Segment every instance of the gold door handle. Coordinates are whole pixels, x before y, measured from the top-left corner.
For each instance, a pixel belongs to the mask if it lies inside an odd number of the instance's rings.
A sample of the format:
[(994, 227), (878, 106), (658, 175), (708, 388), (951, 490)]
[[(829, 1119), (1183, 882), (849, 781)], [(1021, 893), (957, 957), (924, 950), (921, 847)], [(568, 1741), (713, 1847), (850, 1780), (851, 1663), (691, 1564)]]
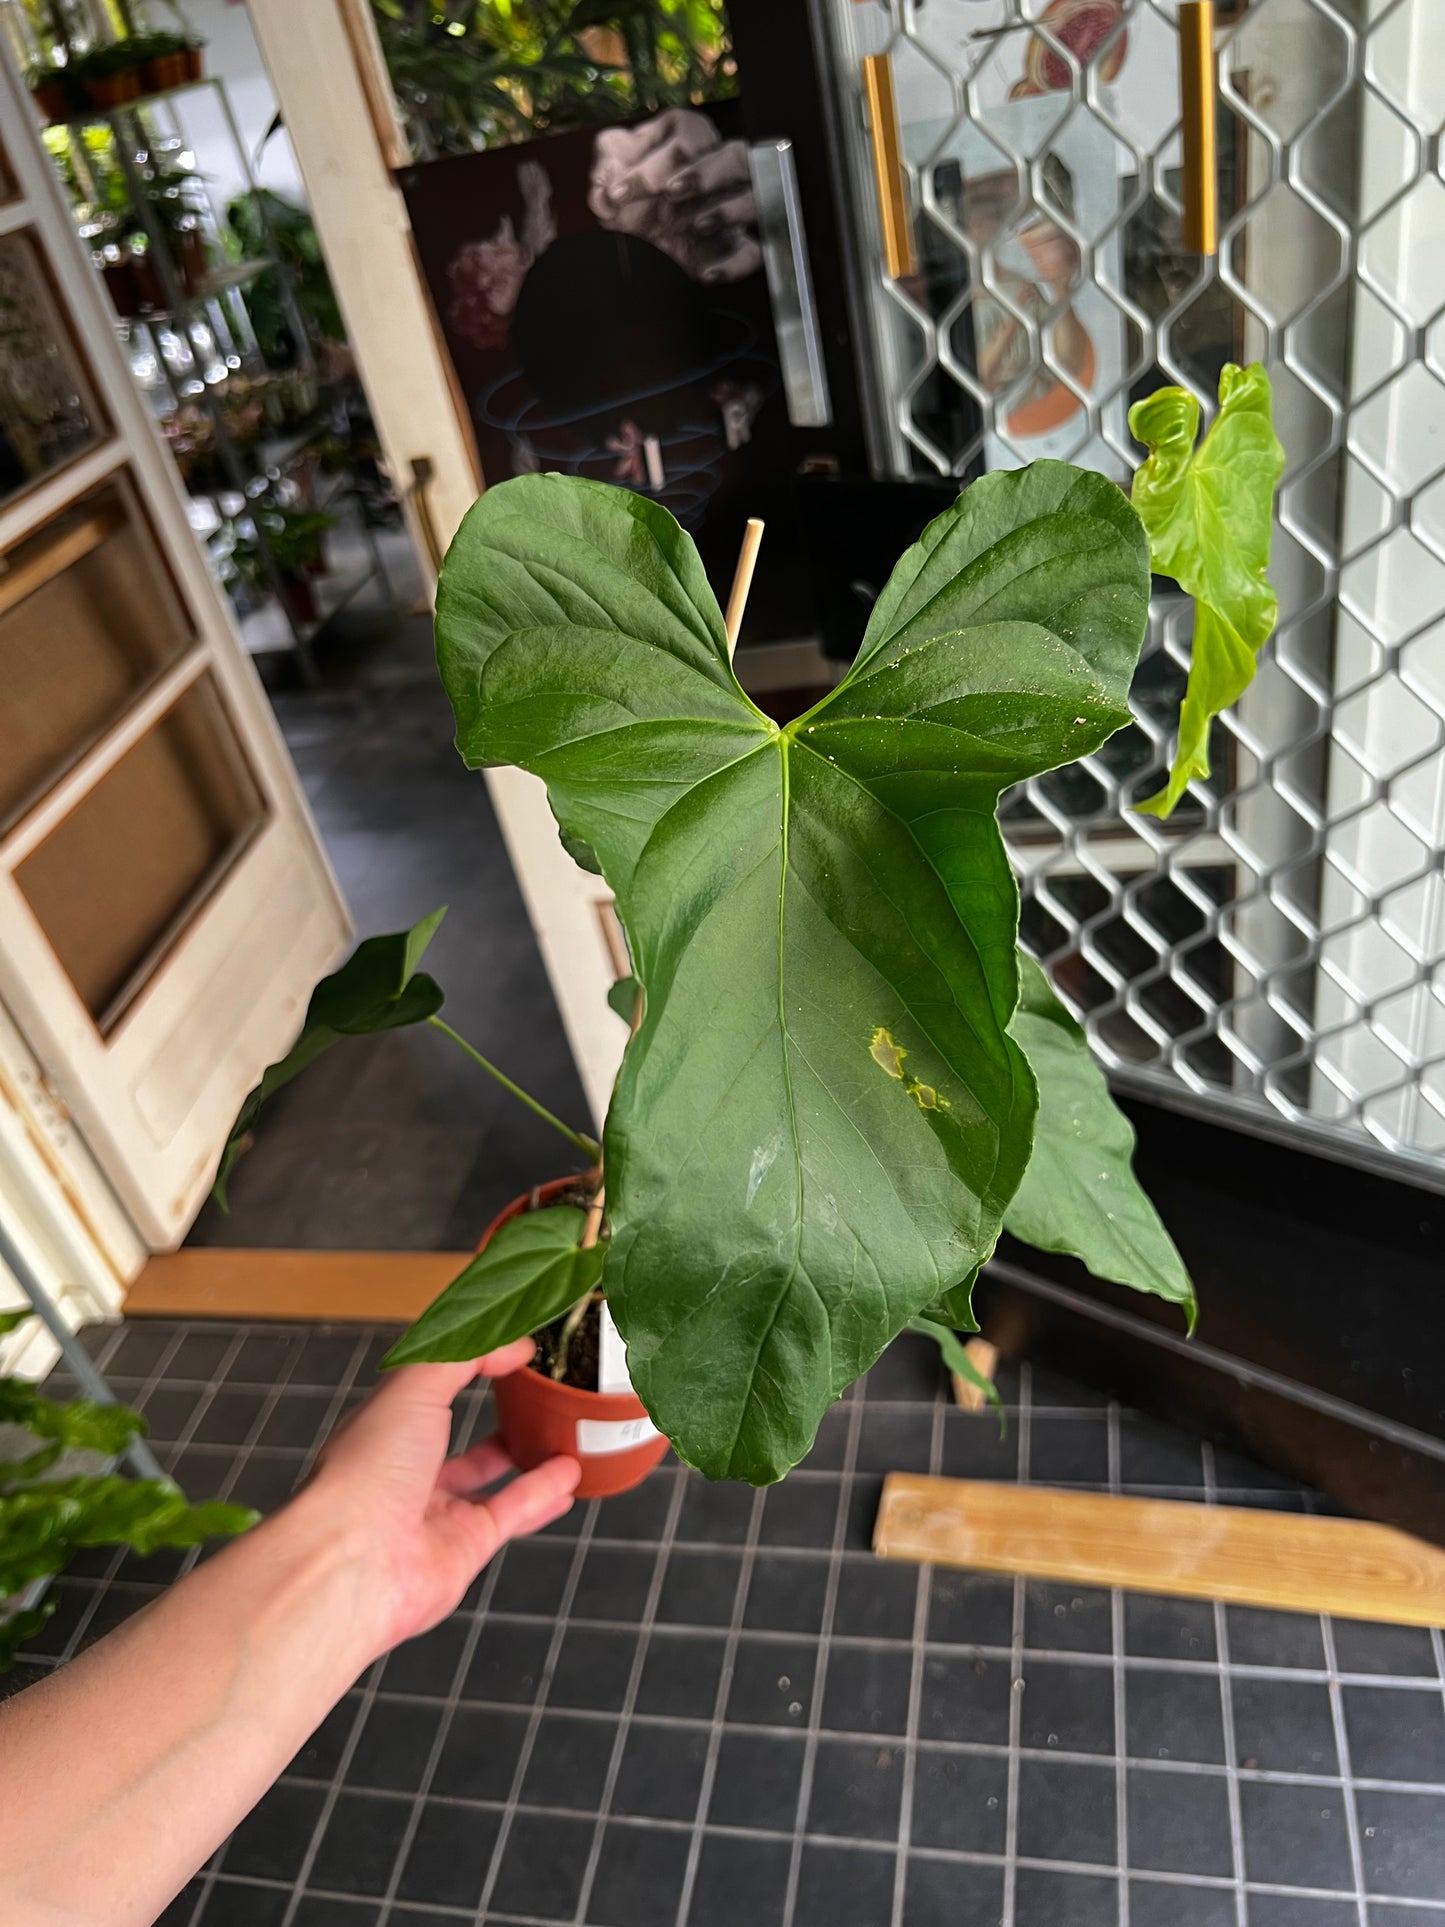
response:
[(430, 457), (418, 456), (411, 459), (411, 485), (409, 490), (432, 572), (439, 577), (444, 557), (444, 550), (437, 532), (428, 494), (429, 486), (435, 478), (435, 467)]
[(1180, 0), (1178, 20), (1183, 160), (1183, 235), (1185, 248), (1204, 257), (1218, 253), (1218, 216), (1214, 0)]
[(917, 273), (917, 257), (909, 209), (898, 114), (890, 55), (873, 53), (862, 59), (863, 80), (868, 109), (870, 140), (882, 235), (885, 272), (894, 281)]

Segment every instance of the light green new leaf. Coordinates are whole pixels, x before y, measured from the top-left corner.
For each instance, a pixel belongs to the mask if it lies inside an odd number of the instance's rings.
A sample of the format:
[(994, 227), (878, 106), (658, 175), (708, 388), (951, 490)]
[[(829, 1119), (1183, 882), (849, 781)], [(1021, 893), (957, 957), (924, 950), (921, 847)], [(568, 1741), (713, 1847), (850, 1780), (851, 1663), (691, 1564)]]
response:
[(375, 1033), (421, 1023), (439, 1011), (445, 998), (432, 977), (418, 973), (418, 964), (446, 912), (443, 906), (408, 931), (365, 939), (338, 970), (320, 982), (312, 994), (301, 1032), (285, 1057), (271, 1065), (246, 1097), (228, 1135), (212, 1190), (223, 1210), (227, 1208), (226, 1185), (245, 1138), (253, 1128), (265, 1100), (290, 1081), (341, 1038)]
[(946, 1368), (961, 1377), (984, 1395), (999, 1412), (1001, 1434), (1007, 1434), (1002, 1415), (1002, 1401), (995, 1385), (974, 1363), (956, 1332), (946, 1324), (927, 1316), (921, 1315), (910, 1321), (909, 1329), (932, 1339), (938, 1346)]
[(387, 1354), (383, 1367), (423, 1361), (462, 1361), (474, 1358), (543, 1328), (591, 1290), (601, 1278), (604, 1247), (580, 1248), (587, 1215), (575, 1207), (559, 1205), (524, 1214), (507, 1222)]
[(822, 1413), (914, 1314), (960, 1285), (991, 1250), (1029, 1154), (1035, 1105), (1032, 1076), (1007, 1031), (1017, 994), (1017, 894), (994, 816), (1001, 789), (1096, 747), (1121, 724), (1146, 620), (1147, 539), (1125, 497), (1105, 479), (1048, 462), (976, 482), (898, 563), (847, 679), (809, 714), (781, 729), (746, 699), (730, 668), (722, 617), (692, 542), (660, 506), (611, 486), (557, 476), (518, 477), (489, 490), (466, 518), (441, 573), (437, 652), (468, 764), (514, 763), (542, 776), (562, 831), (593, 849), (614, 892), (646, 1008), (617, 1085), (604, 1138), (611, 1241), (604, 1279), (638, 1393), (684, 1459), (711, 1475), (776, 1480), (807, 1451)]
[(165, 1480), (130, 1480), (113, 1473), (41, 1483), (0, 1497), (0, 1601), (18, 1592), (32, 1581), (62, 1571), (79, 1548), (104, 1545), (126, 1545), (144, 1556), (162, 1547), (189, 1547), (212, 1537), (236, 1534), (256, 1523), (259, 1515), (250, 1509), (217, 1501), (190, 1506), (179, 1489)]
[(1040, 1093), (1035, 1145), (1023, 1181), (1005, 1213), (1004, 1228), (1013, 1236), (1041, 1250), (1079, 1257), (1093, 1275), (1183, 1305), (1192, 1331), (1196, 1310), (1193, 1285), (1169, 1234), (1132, 1171), (1135, 1131), (1113, 1100), (1082, 1029), (1054, 993), (1045, 973), (1031, 957), (1019, 952), (1021, 996), (1011, 1027), (1033, 1070)]
[(1196, 604), (1190, 671), (1180, 718), (1178, 743), (1167, 786), (1137, 808), (1164, 818), (1171, 812), (1191, 779), (1209, 775), (1208, 740), (1211, 720), (1238, 700), (1254, 676), (1258, 654), (1275, 629), (1278, 601), (1267, 579), (1275, 492), (1286, 461), (1272, 426), (1272, 389), (1262, 364), (1243, 369), (1228, 363), (1220, 375), (1219, 413), (1196, 449), (1200, 409), (1196, 396), (1183, 388), (1168, 387), (1130, 409), (1130, 432), (1151, 451), (1134, 478), (1132, 500), (1148, 531), (1154, 571), (1175, 578)]

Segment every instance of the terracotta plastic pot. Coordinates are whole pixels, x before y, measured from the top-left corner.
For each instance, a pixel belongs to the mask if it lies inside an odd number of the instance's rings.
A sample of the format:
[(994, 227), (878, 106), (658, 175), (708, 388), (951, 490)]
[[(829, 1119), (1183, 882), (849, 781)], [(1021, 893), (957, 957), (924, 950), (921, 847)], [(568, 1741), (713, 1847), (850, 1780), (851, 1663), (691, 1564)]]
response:
[(186, 48), (181, 56), (184, 63), (184, 79), (189, 82), (198, 82), (204, 78), (204, 62), (202, 49), (198, 47)]
[(103, 111), (115, 109), (139, 98), (142, 93), (141, 77), (138, 69), (129, 69), (94, 79), (88, 79), (83, 82), (86, 94), (92, 106)]
[[(558, 1454), (576, 1458), (583, 1468), (577, 1496), (586, 1499), (613, 1496), (638, 1486), (669, 1450), (669, 1441), (656, 1430), (636, 1394), (602, 1394), (562, 1385), (536, 1371), (524, 1369), (496, 1381), (494, 1389), (500, 1436), (517, 1465), (525, 1471)], [(477, 1248), (483, 1249), (501, 1226), (530, 1208), (529, 1193), (508, 1204), (488, 1228)], [(545, 1206), (570, 1188), (574, 1180), (561, 1178), (538, 1187), (538, 1206)]]
[(68, 118), (70, 106), (68, 90), (62, 81), (42, 82), (31, 90), (31, 97), (46, 124), (62, 122)]
[(146, 60), (141, 70), (141, 77), (146, 91), (150, 93), (163, 92), (185, 84), (192, 78), (187, 52), (183, 50)]

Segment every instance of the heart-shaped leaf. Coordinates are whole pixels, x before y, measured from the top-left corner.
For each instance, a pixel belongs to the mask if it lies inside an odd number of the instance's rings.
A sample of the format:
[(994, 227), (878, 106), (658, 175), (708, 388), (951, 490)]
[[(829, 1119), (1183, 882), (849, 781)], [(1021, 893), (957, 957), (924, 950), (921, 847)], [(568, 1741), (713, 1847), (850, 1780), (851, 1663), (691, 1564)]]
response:
[(1166, 788), (1137, 807), (1144, 812), (1167, 817), (1191, 780), (1209, 775), (1208, 739), (1211, 721), (1240, 697), (1254, 677), (1258, 655), (1275, 628), (1279, 605), (1267, 578), (1272, 532), (1274, 494), (1286, 461), (1272, 426), (1272, 388), (1263, 365), (1226, 365), (1220, 376), (1218, 415), (1196, 448), (1200, 403), (1188, 389), (1169, 386), (1130, 409), (1130, 430), (1151, 452), (1134, 479), (1132, 499), (1149, 535), (1154, 570), (1175, 578), (1196, 603), (1190, 668), (1174, 761)]
[(384, 1368), (412, 1362), (470, 1360), (540, 1330), (593, 1289), (601, 1277), (604, 1247), (580, 1248), (587, 1215), (575, 1207), (558, 1205), (522, 1214), (501, 1226), (474, 1260), (447, 1287), (383, 1359)]
[(822, 1412), (917, 1312), (961, 1284), (991, 1250), (1030, 1153), (1034, 1082), (1008, 1028), (1017, 995), (1017, 894), (994, 816), (1001, 789), (1094, 748), (1127, 719), (1126, 695), (1146, 625), (1148, 547), (1137, 515), (1111, 482), (1054, 462), (975, 483), (903, 558), (881, 597), (850, 676), (808, 716), (781, 729), (746, 699), (731, 671), (722, 618), (691, 541), (661, 507), (613, 487), (559, 476), (520, 477), (490, 489), (468, 515), (444, 566), (438, 604), (438, 656), (469, 764), (512, 762), (543, 776), (562, 831), (590, 846), (615, 894), (646, 1008), (617, 1085), (604, 1137), (611, 1239), (604, 1281), (639, 1394), (683, 1458), (712, 1475), (772, 1481), (807, 1451)]
[(439, 1011), (445, 998), (433, 978), (418, 972), (418, 964), (446, 912), (443, 906), (407, 931), (365, 939), (340, 968), (316, 985), (299, 1035), (286, 1056), (271, 1065), (246, 1097), (227, 1137), (212, 1190), (223, 1210), (227, 1208), (226, 1186), (232, 1169), (266, 1099), (290, 1081), (341, 1038), (401, 1028), (424, 1021)]
[(1004, 1215), (1005, 1230), (1037, 1249), (1074, 1255), (1096, 1276), (1183, 1305), (1191, 1331), (1197, 1314), (1192, 1283), (1177, 1249), (1131, 1167), (1136, 1133), (1115, 1103), (1083, 1031), (1054, 992), (1044, 971), (1027, 953), (1020, 953), (1021, 996), (1010, 1030), (1026, 1054), (1038, 1084), (1039, 1108), (1033, 1152), (1022, 1182)]

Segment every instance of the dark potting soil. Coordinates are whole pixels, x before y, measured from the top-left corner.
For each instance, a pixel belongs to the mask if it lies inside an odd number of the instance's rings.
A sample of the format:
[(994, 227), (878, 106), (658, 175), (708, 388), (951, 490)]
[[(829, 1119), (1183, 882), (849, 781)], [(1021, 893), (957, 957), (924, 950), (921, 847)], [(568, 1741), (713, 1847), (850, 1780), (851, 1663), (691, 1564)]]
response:
[[(600, 1293), (594, 1295), (579, 1325), (573, 1332), (567, 1347), (567, 1362), (558, 1382), (576, 1389), (597, 1391), (599, 1378), (600, 1328)], [(544, 1376), (552, 1377), (566, 1319), (566, 1314), (534, 1335), (537, 1349), (531, 1368)], [(579, 1180), (544, 1206), (533, 1203), (529, 1209), (548, 1208), (554, 1205), (570, 1205), (585, 1210), (592, 1201), (593, 1187), (585, 1180)]]

